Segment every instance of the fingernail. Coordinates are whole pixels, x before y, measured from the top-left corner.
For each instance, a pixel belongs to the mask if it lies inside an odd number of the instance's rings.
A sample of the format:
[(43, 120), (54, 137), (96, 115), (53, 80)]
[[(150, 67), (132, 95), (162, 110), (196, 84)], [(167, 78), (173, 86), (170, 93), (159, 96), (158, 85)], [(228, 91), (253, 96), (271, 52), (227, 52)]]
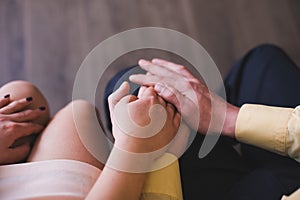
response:
[(163, 85), (159, 84), (156, 84), (154, 88), (156, 92), (161, 93), (163, 89)]
[(139, 65), (144, 65), (148, 64), (148, 61), (147, 61), (143, 59), (141, 59), (140, 61), (139, 59), (139, 63), (138, 61)]
[(38, 108), (42, 111), (46, 110), (46, 108), (47, 107), (43, 106)]
[(5, 98), (9, 98), (10, 96), (10, 94), (8, 94), (3, 97)]
[(27, 101), (29, 102), (33, 100), (33, 98), (31, 97), (27, 97), (26, 100)]
[(154, 63), (158, 62), (158, 59), (157, 58), (154, 58), (150, 61)]

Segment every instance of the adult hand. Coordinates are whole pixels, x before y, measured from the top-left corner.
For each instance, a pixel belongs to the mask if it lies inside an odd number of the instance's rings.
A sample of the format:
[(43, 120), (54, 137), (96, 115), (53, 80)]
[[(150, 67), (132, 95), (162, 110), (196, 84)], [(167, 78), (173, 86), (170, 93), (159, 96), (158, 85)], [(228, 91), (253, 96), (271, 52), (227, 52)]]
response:
[[(130, 79), (131, 81), (141, 85), (152, 86), (159, 95), (169, 102), (173, 104), (182, 115), (186, 122), (193, 128), (200, 132), (205, 134), (210, 126), (210, 122), (212, 118), (217, 122), (223, 121), (220, 118), (224, 117), (223, 109), (218, 109), (218, 105), (220, 108), (226, 106), (226, 113), (224, 125), (222, 128), (222, 134), (232, 137), (234, 137), (236, 118), (240, 109), (228, 103), (220, 97), (212, 92), (210, 92), (206, 86), (199, 80), (192, 75), (184, 66), (159, 59), (153, 59), (152, 61), (140, 60), (138, 65), (149, 73), (145, 74), (130, 75)], [(212, 114), (212, 101), (214, 101), (217, 107)], [(210, 131), (218, 131), (218, 128), (213, 125)], [(198, 113), (195, 111), (198, 111), (200, 119), (195, 121), (197, 117), (194, 113)]]
[(160, 97), (156, 93), (152, 87), (145, 88), (140, 92), (138, 97), (132, 95), (128, 95), (129, 89), (129, 83), (123, 83), (120, 88), (109, 97), (109, 104), (113, 129), (113, 134), (115, 138), (115, 145), (119, 148), (123, 150), (135, 153), (148, 153), (163, 149), (162, 153), (166, 151), (169, 143), (175, 136), (179, 127), (181, 119), (180, 115), (171, 104), (167, 103)]
[(29, 138), (36, 134), (41, 132), (44, 127), (40, 124), (32, 123), (30, 122), (36, 119), (43, 114), (44, 110), (43, 108), (36, 109), (34, 110), (26, 109), (27, 106), (31, 104), (32, 98), (29, 97), (27, 98), (11, 102), (10, 101), (9, 95), (5, 96), (7, 97), (0, 99), (0, 164), (9, 164), (19, 162), (25, 159), (28, 155), (30, 151), (30, 143), (32, 139)]

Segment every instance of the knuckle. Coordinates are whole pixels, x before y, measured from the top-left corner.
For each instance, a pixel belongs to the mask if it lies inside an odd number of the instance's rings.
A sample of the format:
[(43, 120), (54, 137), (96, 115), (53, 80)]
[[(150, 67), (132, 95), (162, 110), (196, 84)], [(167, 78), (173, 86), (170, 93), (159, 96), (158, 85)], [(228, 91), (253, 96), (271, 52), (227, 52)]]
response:
[(175, 93), (175, 89), (171, 87), (167, 87), (169, 88), (164, 89), (164, 93), (167, 98), (174, 98), (176, 96)]
[(108, 97), (108, 102), (111, 103), (113, 102), (113, 94), (110, 94)]
[(18, 128), (20, 126), (16, 123), (14, 122), (10, 122), (7, 124), (7, 128), (11, 130), (14, 130)]
[(2, 132), (9, 133), (14, 132), (17, 127), (18, 127), (17, 123), (9, 121), (4, 122), (3, 125), (2, 123), (0, 127), (2, 128), (0, 129), (4, 131)]
[(31, 112), (30, 110), (26, 111), (25, 111), (18, 113), (18, 117), (20, 118), (24, 118), (32, 113)]
[(185, 70), (186, 69), (185, 66), (181, 65), (177, 65), (179, 70)]
[(7, 121), (7, 117), (4, 115), (0, 115), (0, 122), (1, 124)]

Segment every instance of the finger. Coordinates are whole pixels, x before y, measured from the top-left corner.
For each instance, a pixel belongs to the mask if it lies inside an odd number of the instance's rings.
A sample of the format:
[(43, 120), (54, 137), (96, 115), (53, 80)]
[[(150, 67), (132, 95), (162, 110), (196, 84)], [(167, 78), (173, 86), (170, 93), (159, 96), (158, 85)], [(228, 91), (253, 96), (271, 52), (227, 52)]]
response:
[(134, 95), (130, 95), (132, 94), (128, 95), (122, 98), (118, 103), (128, 104), (129, 103), (137, 100), (138, 98)]
[(168, 106), (167, 105), (166, 101), (161, 97), (159, 96), (157, 96), (157, 98), (160, 104), (164, 107)]
[(2, 108), (7, 105), (10, 101), (10, 95), (8, 95), (10, 94), (6, 95), (1, 99), (0, 100), (0, 108)]
[(122, 98), (128, 94), (130, 90), (130, 86), (129, 86), (128, 82), (123, 82), (119, 88), (108, 97), (109, 109), (112, 114), (112, 112), (115, 106)]
[(172, 77), (174, 79), (178, 78), (182, 78), (182, 74), (178, 74), (176, 71), (170, 70), (167, 68), (163, 66), (155, 64), (149, 61), (141, 59), (138, 63), (141, 68), (146, 71), (151, 73), (152, 75), (156, 75), (164, 77)]
[(173, 119), (174, 121), (174, 125), (176, 126), (180, 124), (181, 120), (181, 114), (178, 112), (176, 112)]
[(118, 116), (120, 115), (118, 115), (120, 111), (119, 109), (118, 111), (118, 105), (123, 111), (123, 109), (127, 109), (127, 107), (129, 103), (134, 101), (138, 99), (135, 95), (128, 95), (124, 97), (119, 100), (113, 107), (111, 105), (110, 110), (111, 122), (114, 126), (115, 120), (114, 121), (115, 117), (115, 113), (116, 111)]
[(34, 134), (40, 133), (43, 129), (44, 127), (42, 125), (34, 123), (26, 122), (22, 123), (15, 123), (15, 131), (14, 131), (12, 136), (14, 141), (20, 138), (28, 136)]
[[(174, 88), (167, 85), (157, 84), (156, 84), (154, 88), (161, 97), (166, 101), (172, 104), (176, 107), (178, 112), (180, 112), (182, 116), (187, 122), (189, 124), (193, 127), (197, 127), (199, 122), (197, 121), (198, 117), (197, 116), (199, 115), (198, 110), (197, 104), (190, 99), (185, 96), (177, 90)], [(195, 117), (191, 117), (191, 113), (196, 116)]]
[(145, 86), (141, 86), (138, 93), (138, 98), (140, 98), (143, 94), (145, 90), (147, 87)]
[(160, 84), (156, 84), (154, 88), (154, 89), (159, 95), (160, 96), (166, 101), (172, 104), (176, 107), (179, 112), (181, 112), (181, 102), (186, 101), (183, 99), (185, 99), (183, 95), (175, 89), (166, 85)]
[(3, 114), (10, 114), (24, 110), (27, 106), (31, 104), (33, 99), (31, 98), (33, 97), (29, 97), (19, 100), (11, 102), (11, 103), (4, 107), (0, 109), (0, 113)]
[[(143, 86), (141, 86), (139, 90), (138, 96), (140, 99), (140, 95), (141, 97), (143, 93), (147, 87)], [(146, 74), (147, 75), (151, 75), (148, 71)]]
[(41, 107), (41, 108), (33, 110), (27, 110), (12, 114), (7, 115), (7, 118), (12, 121), (17, 122), (28, 122), (36, 119), (45, 114), (45, 110), (42, 109), (45, 107)]
[(153, 87), (151, 86), (152, 87), (147, 87), (144, 91), (142, 95), (141, 94), (139, 98), (152, 97), (150, 96), (155, 97), (157, 97), (157, 93), (155, 92)]
[(172, 110), (174, 113), (175, 114), (176, 109), (171, 103), (167, 103), (166, 105), (168, 109)]
[(175, 114), (175, 110), (176, 110), (174, 106), (172, 104), (168, 103), (167, 102), (166, 108), (169, 114), (171, 119), (173, 119)]
[(22, 145), (14, 148), (10, 148), (8, 153), (9, 153), (10, 156), (9, 157), (7, 162), (10, 163), (15, 163), (23, 160), (27, 157), (30, 152), (30, 144), (28, 143), (26, 143)]
[(154, 86), (157, 83), (167, 82), (171, 82), (171, 83), (175, 81), (171, 80), (168, 80), (164, 78), (157, 76), (152, 75), (138, 74), (134, 74), (129, 77), (130, 81), (140, 85), (150, 86)]
[(187, 78), (194, 78), (192, 79), (196, 78), (182, 65), (177, 64), (161, 59), (154, 58), (153, 60), (152, 58), (152, 63), (158, 65), (162, 66), (169, 70), (170, 70)]

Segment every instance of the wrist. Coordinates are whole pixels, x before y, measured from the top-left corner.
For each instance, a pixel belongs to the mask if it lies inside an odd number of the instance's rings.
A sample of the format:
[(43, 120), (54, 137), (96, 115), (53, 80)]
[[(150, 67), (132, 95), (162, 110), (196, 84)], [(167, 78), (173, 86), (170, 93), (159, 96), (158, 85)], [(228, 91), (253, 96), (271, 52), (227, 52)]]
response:
[(222, 130), (222, 134), (225, 136), (232, 137), (230, 138), (235, 138), (235, 133), (236, 123), (238, 115), (240, 108), (232, 105), (231, 104), (227, 104), (227, 110), (224, 125)]
[(139, 154), (140, 153), (147, 153), (151, 151), (149, 150), (147, 150), (146, 145), (141, 141), (139, 141), (143, 139), (139, 138), (135, 138), (131, 136), (125, 136), (124, 132), (123, 134), (122, 132), (123, 136), (124, 137), (116, 138), (114, 145), (114, 148), (117, 148), (127, 152)]
[(158, 157), (157, 152), (143, 153), (138, 153), (130, 152), (126, 150), (120, 148), (114, 145), (114, 146), (106, 163), (106, 166), (115, 170), (118, 171), (130, 173), (146, 173), (150, 171), (151, 171), (151, 169), (152, 165), (157, 158)]

